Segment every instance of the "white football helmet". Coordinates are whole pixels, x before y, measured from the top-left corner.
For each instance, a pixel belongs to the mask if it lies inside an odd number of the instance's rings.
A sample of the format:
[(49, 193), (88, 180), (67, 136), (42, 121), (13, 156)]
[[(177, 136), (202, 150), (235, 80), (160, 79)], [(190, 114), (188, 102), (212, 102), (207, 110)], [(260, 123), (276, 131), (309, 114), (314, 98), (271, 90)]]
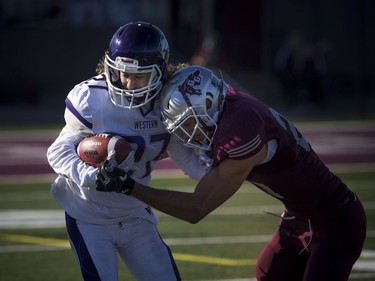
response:
[(162, 90), (161, 95), (161, 110), (162, 120), (169, 132), (174, 134), (183, 141), (186, 146), (206, 150), (210, 150), (214, 135), (217, 129), (217, 122), (222, 111), (226, 93), (228, 90), (228, 86), (224, 81), (213, 74), (213, 72), (206, 68), (198, 66), (189, 66), (181, 69), (172, 75), (169, 81)]
[[(133, 22), (125, 25), (118, 29), (112, 38), (108, 50), (105, 55), (105, 72), (111, 101), (117, 106), (124, 108), (137, 108), (144, 105), (156, 97), (163, 85), (164, 81), (164, 77), (169, 61), (169, 46), (166, 38), (161, 30), (152, 24), (143, 22)], [(134, 90), (125, 89), (120, 80), (120, 72), (125, 72), (135, 74), (150, 73), (149, 81), (147, 86)]]

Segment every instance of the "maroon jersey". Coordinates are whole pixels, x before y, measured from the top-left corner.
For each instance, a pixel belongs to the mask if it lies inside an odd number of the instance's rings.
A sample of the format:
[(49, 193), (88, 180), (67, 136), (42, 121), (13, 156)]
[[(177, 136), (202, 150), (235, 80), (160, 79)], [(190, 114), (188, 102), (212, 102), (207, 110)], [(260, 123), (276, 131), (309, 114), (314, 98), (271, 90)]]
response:
[(246, 159), (256, 154), (268, 142), (273, 139), (277, 141), (277, 149), (271, 160), (254, 168), (248, 176), (247, 180), (266, 192), (282, 201), (290, 214), (297, 214), (301, 217), (315, 217), (329, 205), (339, 201), (348, 189), (338, 177), (330, 172), (298, 130), (285, 118), (279, 113), (255, 98), (238, 92), (231, 87), (227, 94), (223, 113), (218, 123), (218, 128), (214, 137), (213, 148), (214, 167), (226, 158), (235, 159)]

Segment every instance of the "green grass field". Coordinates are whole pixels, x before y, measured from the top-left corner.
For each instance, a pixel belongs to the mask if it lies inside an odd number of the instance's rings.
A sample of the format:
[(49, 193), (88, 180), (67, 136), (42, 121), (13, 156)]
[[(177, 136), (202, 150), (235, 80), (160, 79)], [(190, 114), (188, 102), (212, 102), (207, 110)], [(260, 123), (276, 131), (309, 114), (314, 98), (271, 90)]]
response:
[[(183, 280), (254, 280), (255, 274), (254, 266), (258, 253), (272, 234), (278, 223), (278, 219), (263, 212), (267, 211), (279, 213), (282, 209), (281, 203), (266, 195), (251, 185), (245, 184), (235, 196), (197, 225), (193, 225), (159, 213), (159, 230), (166, 243), (170, 245), (181, 273)], [(78, 266), (74, 255), (70, 248), (64, 226), (51, 227), (43, 226), (26, 228), (25, 225), (5, 226), (7, 211), (41, 211), (37, 213), (49, 213), (63, 212), (49, 194), (49, 182), (44, 181), (31, 183), (0, 183), (0, 190), (0, 248), (0, 281), (7, 281), (48, 281), (53, 281), (81, 280)], [(375, 172), (356, 173), (339, 174), (364, 202), (368, 218), (368, 237), (365, 243), (363, 255), (353, 270), (350, 280), (366, 281), (375, 279)], [(166, 186), (181, 190), (192, 190), (193, 182), (184, 178), (159, 178), (153, 179), (152, 186)], [(135, 280), (121, 263), (119, 275), (121, 280)]]

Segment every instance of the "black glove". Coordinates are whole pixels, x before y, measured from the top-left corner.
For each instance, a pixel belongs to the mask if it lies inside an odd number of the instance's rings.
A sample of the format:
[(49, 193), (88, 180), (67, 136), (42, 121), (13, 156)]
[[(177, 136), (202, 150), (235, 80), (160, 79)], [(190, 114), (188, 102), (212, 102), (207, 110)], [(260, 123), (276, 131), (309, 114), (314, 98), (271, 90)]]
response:
[(126, 171), (115, 166), (113, 167), (108, 167), (109, 160), (106, 160), (98, 169), (96, 183), (96, 190), (100, 191), (109, 192), (116, 192), (121, 193), (126, 195), (130, 195), (135, 185), (135, 182), (129, 175)]

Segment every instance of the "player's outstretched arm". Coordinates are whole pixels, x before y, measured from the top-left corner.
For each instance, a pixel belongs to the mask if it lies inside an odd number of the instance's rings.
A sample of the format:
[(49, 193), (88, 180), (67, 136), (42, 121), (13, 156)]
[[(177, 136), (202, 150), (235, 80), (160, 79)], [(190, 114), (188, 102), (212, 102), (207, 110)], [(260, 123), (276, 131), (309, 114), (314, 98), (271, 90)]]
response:
[(241, 186), (254, 166), (261, 163), (265, 159), (267, 152), (266, 146), (254, 156), (243, 160), (237, 160), (227, 159), (221, 162), (219, 166), (209, 171), (198, 183), (193, 193), (191, 193), (160, 189), (154, 188), (139, 184), (136, 184), (132, 191), (131, 195), (141, 200), (160, 211), (191, 223), (197, 223), (231, 197)]

